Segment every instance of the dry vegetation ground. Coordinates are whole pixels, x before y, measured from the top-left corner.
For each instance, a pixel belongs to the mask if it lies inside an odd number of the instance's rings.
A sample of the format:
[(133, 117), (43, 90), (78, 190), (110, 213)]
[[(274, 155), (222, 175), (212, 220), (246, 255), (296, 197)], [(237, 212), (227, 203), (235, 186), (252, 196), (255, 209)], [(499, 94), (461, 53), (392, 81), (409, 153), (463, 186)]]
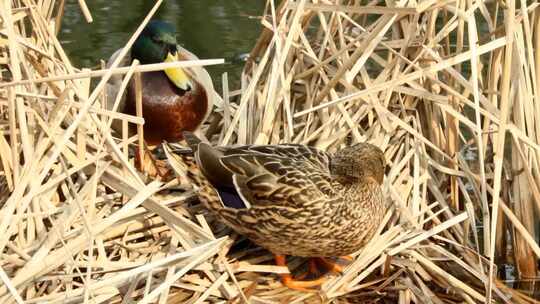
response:
[[(222, 77), (224, 91), (216, 102), (215, 114), (203, 130), (210, 141), (221, 144), (298, 142), (332, 150), (349, 143), (367, 141), (382, 147), (389, 163), (384, 184), (389, 209), (378, 234), (341, 276), (334, 276), (315, 294), (283, 289), (276, 274), (287, 270), (273, 265), (272, 256), (221, 225), (198, 204), (193, 190), (183, 190), (177, 179), (158, 182), (135, 171), (127, 149), (139, 139), (111, 133), (110, 124), (114, 118), (126, 124), (141, 124), (143, 119), (104, 109), (104, 85), (114, 72), (130, 76), (147, 69), (164, 69), (164, 65), (136, 66), (89, 72), (72, 67), (56, 36), (61, 25), (64, 0), (4, 0), (0, 2), (0, 148), (2, 187), (0, 202), (0, 303), (228, 303), (316, 303), (322, 301), (347, 303), (537, 303), (533, 298), (539, 251), (535, 218), (540, 210), (540, 9), (535, 1), (428, 0), (372, 1), (330, 1), (282, 0), (279, 5), (269, 1), (261, 19), (264, 29), (245, 68), (241, 88), (228, 88), (226, 75)], [(186, 66), (220, 63), (220, 59), (173, 63)], [(130, 46), (159, 5), (160, 0), (126, 45)], [(503, 265), (510, 265), (519, 284), (507, 281)], [(166, 153), (173, 169), (181, 167), (173, 155)], [(302, 268), (303, 259), (293, 258), (290, 265)], [(83, 13), (91, 20), (91, 14), (79, 0)]]

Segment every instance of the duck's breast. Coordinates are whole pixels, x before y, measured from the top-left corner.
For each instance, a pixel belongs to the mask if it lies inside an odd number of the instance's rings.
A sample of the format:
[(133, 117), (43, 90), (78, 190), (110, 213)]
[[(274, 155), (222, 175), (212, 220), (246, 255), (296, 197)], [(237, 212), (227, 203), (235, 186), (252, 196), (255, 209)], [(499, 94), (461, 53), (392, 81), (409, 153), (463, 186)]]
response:
[[(208, 106), (208, 102), (206, 92), (196, 81), (192, 81), (195, 87), (188, 91), (183, 91), (170, 82), (164, 73), (160, 71), (155, 72), (150, 72), (142, 73), (141, 77), (142, 83), (142, 93), (143, 115), (145, 121), (144, 130), (145, 140), (151, 145), (160, 143), (165, 140), (169, 142), (175, 142), (181, 140), (183, 131), (194, 131), (203, 123)], [(126, 105), (126, 113), (135, 115), (136, 111), (135, 94), (135, 87), (132, 81), (129, 88)]]

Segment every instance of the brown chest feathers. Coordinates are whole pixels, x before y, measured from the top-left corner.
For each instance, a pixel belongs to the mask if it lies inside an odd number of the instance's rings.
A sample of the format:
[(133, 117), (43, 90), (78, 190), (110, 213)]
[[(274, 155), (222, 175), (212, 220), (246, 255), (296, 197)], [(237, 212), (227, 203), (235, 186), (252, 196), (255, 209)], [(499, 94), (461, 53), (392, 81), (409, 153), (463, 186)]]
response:
[[(205, 118), (208, 106), (208, 101), (207, 94), (200, 84), (193, 80), (194, 87), (190, 90), (184, 91), (175, 86), (167, 77), (163, 72), (159, 71), (147, 72), (141, 74), (142, 88), (142, 94), (143, 116), (145, 120), (144, 129), (144, 136), (147, 143), (151, 145), (159, 144), (163, 141), (176, 142), (182, 140), (182, 131), (193, 131), (198, 128)], [(127, 94), (125, 113), (133, 115), (136, 115), (135, 91), (135, 87), (132, 80), (129, 86)]]

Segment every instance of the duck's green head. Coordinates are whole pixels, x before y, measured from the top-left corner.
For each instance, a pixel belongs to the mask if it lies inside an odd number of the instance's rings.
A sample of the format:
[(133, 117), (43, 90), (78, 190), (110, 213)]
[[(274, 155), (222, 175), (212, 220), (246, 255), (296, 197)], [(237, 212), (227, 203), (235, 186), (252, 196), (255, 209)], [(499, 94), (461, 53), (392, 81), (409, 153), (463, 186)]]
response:
[[(159, 63), (178, 60), (178, 51), (175, 27), (169, 23), (158, 20), (153, 20), (148, 23), (131, 48), (131, 57), (138, 60), (143, 64), (148, 64)], [(192, 86), (188, 76), (181, 68), (171, 68), (164, 71), (172, 82), (178, 87), (184, 90), (189, 90)]]
[(133, 45), (131, 51), (132, 58), (137, 59), (143, 64), (161, 63), (165, 61), (169, 53), (176, 56), (177, 49), (176, 32), (174, 26), (166, 22), (158, 20), (154, 20), (149, 22)]

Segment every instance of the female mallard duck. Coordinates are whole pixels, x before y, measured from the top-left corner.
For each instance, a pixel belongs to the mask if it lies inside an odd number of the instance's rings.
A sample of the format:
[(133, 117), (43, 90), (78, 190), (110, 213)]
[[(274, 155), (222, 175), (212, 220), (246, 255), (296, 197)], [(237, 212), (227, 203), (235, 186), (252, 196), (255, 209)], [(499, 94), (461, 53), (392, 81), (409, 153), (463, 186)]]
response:
[[(185, 132), (184, 136), (193, 151), (196, 165), (188, 171), (200, 188), (199, 195), (201, 202), (230, 227), (276, 255), (276, 264), (285, 266), (285, 255), (320, 258), (346, 256), (362, 248), (374, 235), (385, 213), (381, 187), (384, 175), (385, 159), (382, 151), (376, 146), (366, 143), (357, 144), (334, 153), (327, 153), (308, 146), (294, 144), (276, 145), (249, 145), (234, 147), (214, 147), (202, 142), (192, 134)], [(303, 289), (320, 285), (324, 280), (302, 281), (293, 280), (290, 275), (283, 275), (282, 282), (290, 288)]]
[[(172, 68), (162, 71), (146, 72), (141, 74), (143, 116), (145, 120), (144, 129), (144, 139), (148, 145), (159, 145), (162, 141), (175, 142), (182, 140), (182, 131), (196, 131), (211, 113), (213, 101), (216, 96), (209, 73), (202, 66), (192, 68)], [(133, 59), (139, 60), (141, 64), (149, 64), (180, 60), (194, 60), (199, 58), (176, 44), (175, 28), (170, 24), (162, 21), (154, 20), (149, 22), (133, 45), (128, 56), (122, 61), (121, 66), (129, 65)], [(136, 115), (135, 88), (134, 82), (131, 81), (119, 105), (118, 111), (124, 113), (132, 115)], [(122, 76), (111, 77), (108, 88), (108, 106), (112, 109), (115, 98), (121, 86)], [(110, 66), (122, 50), (117, 50), (109, 60)], [(121, 127), (117, 121), (113, 128), (119, 131)]]

